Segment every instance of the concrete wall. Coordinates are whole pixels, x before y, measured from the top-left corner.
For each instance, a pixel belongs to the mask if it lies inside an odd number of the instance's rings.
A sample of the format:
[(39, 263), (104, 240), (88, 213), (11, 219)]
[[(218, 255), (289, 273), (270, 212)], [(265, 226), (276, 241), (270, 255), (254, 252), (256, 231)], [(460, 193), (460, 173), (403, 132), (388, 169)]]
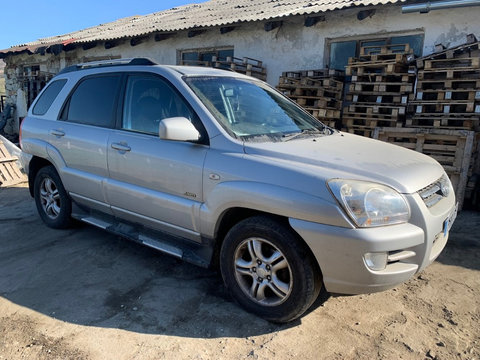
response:
[[(377, 11), (372, 17), (359, 21), (357, 17), (358, 9), (336, 11), (325, 14), (325, 20), (311, 27), (303, 27), (304, 17), (293, 17), (283, 20), (282, 26), (269, 32), (265, 32), (263, 22), (241, 24), (231, 32), (221, 35), (218, 28), (209, 29), (205, 33), (189, 39), (185, 30), (169, 39), (157, 42), (151, 37), (145, 42), (132, 47), (127, 39), (122, 45), (106, 50), (101, 42), (97, 47), (88, 50), (78, 49), (56, 55), (50, 54), (42, 55), (19, 55), (6, 57), (6, 86), (9, 103), (17, 103), (17, 94), (22, 86), (17, 79), (23, 66), (30, 64), (40, 64), (40, 70), (55, 73), (65, 66), (80, 62), (90, 61), (108, 57), (149, 57), (162, 64), (177, 64), (178, 50), (215, 47), (233, 46), (235, 57), (249, 57), (262, 60), (267, 69), (267, 81), (275, 86), (282, 71), (321, 68), (328, 62), (328, 42), (334, 40), (345, 40), (388, 35), (415, 34), (424, 33), (424, 55), (432, 53), (436, 44), (441, 43), (447, 46), (454, 46), (465, 42), (467, 34), (473, 33), (480, 38), (480, 7), (460, 8), (448, 10), (433, 11), (427, 14), (401, 14), (401, 5), (374, 7)], [(26, 115), (17, 113), (17, 118)]]

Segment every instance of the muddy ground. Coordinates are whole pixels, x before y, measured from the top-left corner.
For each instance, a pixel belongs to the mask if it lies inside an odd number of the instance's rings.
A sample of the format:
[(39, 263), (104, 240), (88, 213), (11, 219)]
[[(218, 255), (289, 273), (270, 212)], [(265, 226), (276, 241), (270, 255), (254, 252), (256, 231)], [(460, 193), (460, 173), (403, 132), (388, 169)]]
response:
[(290, 359), (480, 359), (480, 213), (461, 212), (455, 224), (447, 248), (435, 263), (407, 283), (385, 292), (359, 296), (322, 296), (310, 311), (298, 321), (282, 326), (271, 324), (245, 312), (234, 304), (225, 292), (220, 277), (216, 272), (196, 267), (86, 225), (63, 231), (49, 229), (41, 222), (25, 184), (0, 190), (0, 359)]

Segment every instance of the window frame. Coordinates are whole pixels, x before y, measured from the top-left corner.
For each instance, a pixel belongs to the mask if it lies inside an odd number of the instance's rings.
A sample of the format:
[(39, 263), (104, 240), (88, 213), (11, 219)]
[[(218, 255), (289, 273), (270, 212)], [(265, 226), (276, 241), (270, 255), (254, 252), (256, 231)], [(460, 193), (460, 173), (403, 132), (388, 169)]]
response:
[[(105, 73), (99, 73), (95, 74), (87, 75), (78, 80), (74, 87), (70, 91), (64, 102), (57, 118), (57, 120), (73, 124), (88, 126), (93, 126), (103, 128), (115, 128), (116, 120), (117, 116), (118, 108), (119, 97), (121, 92), (124, 74), (120, 72), (109, 72)], [(77, 121), (68, 120), (67, 118), (70, 106), (72, 96), (73, 96), (80, 85), (85, 81), (89, 79), (95, 78), (106, 77), (111, 77), (116, 75), (118, 78), (118, 82), (116, 92), (113, 103), (112, 110), (112, 115), (108, 125), (105, 126), (96, 124), (89, 124)]]
[(194, 119), (192, 123), (199, 132), (201, 136), (198, 141), (192, 141), (192, 143), (205, 145), (209, 146), (209, 138), (207, 130), (200, 117), (196, 112), (188, 101), (172, 83), (162, 75), (156, 73), (145, 71), (140, 71), (136, 72), (127, 72), (123, 73), (123, 76), (117, 103), (116, 111), (115, 124), (114, 128), (117, 130), (127, 132), (127, 133), (143, 135), (160, 139), (159, 134), (149, 133), (133, 130), (135, 129), (126, 129), (122, 127), (123, 122), (125, 97), (127, 92), (128, 78), (132, 76), (148, 76), (159, 79), (159, 80), (164, 82), (166, 86), (170, 88), (188, 108), (193, 115)]
[(422, 56), (425, 42), (425, 30), (422, 28), (418, 28), (416, 29), (383, 33), (365, 34), (361, 35), (349, 36), (333, 38), (325, 38), (324, 61), (325, 67), (330, 67), (331, 49), (331, 44), (339, 42), (356, 41), (356, 57), (358, 57), (361, 45), (362, 42), (379, 41), (383, 40), (387, 40), (387, 44), (390, 43), (392, 38), (406, 36), (416, 36), (420, 35), (422, 38), (421, 44), (421, 48)]
[[(226, 46), (210, 47), (198, 48), (184, 49), (177, 50), (177, 65), (185, 65), (183, 62), (183, 54), (196, 52), (200, 55), (202, 53), (210, 53), (215, 52), (218, 59), (218, 52), (220, 51), (231, 50), (232, 52), (232, 58), (234, 55), (234, 47), (233, 45), (231, 46)], [(199, 64), (192, 64), (198, 66), (203, 66), (199, 63), (202, 61), (199, 58), (197, 61)], [(185, 64), (188, 65), (190, 64)]]

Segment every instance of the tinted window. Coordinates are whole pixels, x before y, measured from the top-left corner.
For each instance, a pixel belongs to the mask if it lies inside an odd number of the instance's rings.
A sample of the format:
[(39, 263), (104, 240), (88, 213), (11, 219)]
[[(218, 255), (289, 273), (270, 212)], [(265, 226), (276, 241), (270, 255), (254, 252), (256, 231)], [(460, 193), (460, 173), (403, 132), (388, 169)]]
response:
[(128, 78), (124, 104), (122, 127), (124, 129), (138, 131), (158, 135), (159, 129), (159, 124), (162, 119), (173, 117), (185, 117), (192, 121), (194, 117), (193, 113), (180, 96), (164, 81), (158, 77), (146, 75), (133, 75)]
[(44, 115), (48, 110), (59, 93), (64, 86), (67, 80), (63, 79), (61, 80), (57, 80), (49, 84), (45, 91), (42, 94), (35, 105), (33, 109), (33, 114), (38, 115)]
[(91, 77), (83, 80), (75, 90), (70, 99), (67, 112), (66, 120), (79, 123), (107, 127), (112, 126), (115, 101), (119, 83), (119, 75), (110, 75), (112, 76)]

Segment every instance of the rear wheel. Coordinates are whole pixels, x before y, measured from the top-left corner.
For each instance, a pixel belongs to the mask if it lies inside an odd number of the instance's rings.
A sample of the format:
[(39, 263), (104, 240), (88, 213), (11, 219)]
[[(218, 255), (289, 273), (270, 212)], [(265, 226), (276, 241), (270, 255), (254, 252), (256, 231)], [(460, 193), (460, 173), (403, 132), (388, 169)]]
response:
[(47, 166), (40, 169), (35, 177), (34, 186), (34, 196), (38, 213), (46, 225), (52, 228), (58, 228), (56, 229), (67, 228), (71, 223), (71, 201), (63, 186), (63, 185), (57, 172), (53, 166)]
[(226, 286), (237, 302), (249, 311), (268, 320), (276, 322), (288, 322), (300, 316), (310, 307), (317, 297), (321, 287), (321, 278), (313, 259), (306, 247), (297, 237), (289, 227), (279, 221), (268, 217), (260, 216), (246, 219), (235, 225), (228, 233), (223, 243), (220, 255), (220, 265), (223, 278)]

